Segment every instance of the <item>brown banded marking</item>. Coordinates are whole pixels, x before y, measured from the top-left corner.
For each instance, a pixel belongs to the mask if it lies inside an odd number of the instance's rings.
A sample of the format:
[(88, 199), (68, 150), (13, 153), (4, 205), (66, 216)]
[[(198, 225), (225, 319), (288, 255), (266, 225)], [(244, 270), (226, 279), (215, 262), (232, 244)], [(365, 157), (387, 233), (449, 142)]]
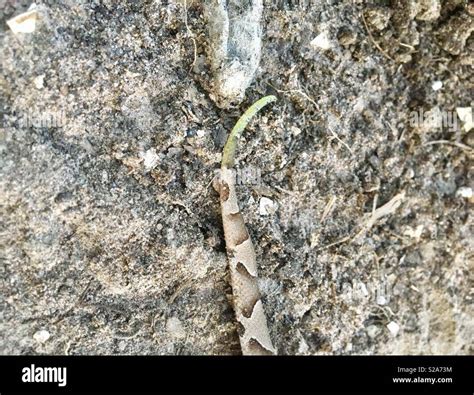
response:
[(228, 220), (224, 230), (228, 232), (229, 236), (229, 248), (233, 250), (250, 238), (249, 234), (246, 227), (242, 214), (240, 213), (233, 213), (227, 215)]
[(226, 247), (228, 254), (234, 300), (234, 307), (237, 319), (241, 326), (239, 333), (243, 355), (267, 355), (276, 353), (270, 338), (257, 281), (257, 268), (255, 251), (243, 217), (239, 209), (235, 186), (235, 172), (231, 169), (222, 167), (219, 174), (219, 190)]
[[(276, 351), (273, 346), (270, 337), (262, 302), (260, 298), (255, 304), (250, 318), (247, 318), (241, 314), (237, 314), (237, 318), (244, 328), (244, 332), (241, 338), (241, 343), (244, 356), (245, 355), (256, 355), (257, 352), (265, 350), (264, 355), (270, 354), (276, 354)], [(262, 348), (252, 347), (253, 342), (257, 342)]]
[(249, 238), (242, 243), (236, 246), (233, 250), (233, 254), (236, 260), (242, 263), (251, 276), (256, 277), (258, 275), (257, 271), (256, 260), (256, 256), (254, 248), (250, 238)]
[(269, 350), (262, 345), (257, 339), (253, 338), (250, 338), (248, 342), (248, 349), (250, 350), (249, 355), (275, 355), (274, 351), (270, 350)]
[(257, 284), (256, 277), (254, 277), (249, 273), (244, 264), (237, 262), (235, 269), (236, 273), (234, 273), (236, 286), (239, 290), (239, 293), (243, 294), (242, 300), (244, 300), (241, 307), (242, 315), (247, 318), (251, 317), (254, 310), (255, 305), (261, 297)]

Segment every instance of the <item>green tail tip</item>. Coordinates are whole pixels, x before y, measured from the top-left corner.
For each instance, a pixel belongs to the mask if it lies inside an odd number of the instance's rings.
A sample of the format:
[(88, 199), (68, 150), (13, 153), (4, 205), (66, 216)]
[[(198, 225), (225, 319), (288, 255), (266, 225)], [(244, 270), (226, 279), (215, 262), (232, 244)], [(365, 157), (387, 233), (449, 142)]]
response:
[(239, 119), (231, 131), (223, 150), (221, 166), (222, 167), (230, 168), (234, 166), (235, 160), (235, 156), (237, 145), (238, 140), (246, 127), (251, 120), (256, 114), (259, 111), (268, 104), (277, 100), (276, 96), (270, 95), (262, 98), (258, 100), (249, 107)]

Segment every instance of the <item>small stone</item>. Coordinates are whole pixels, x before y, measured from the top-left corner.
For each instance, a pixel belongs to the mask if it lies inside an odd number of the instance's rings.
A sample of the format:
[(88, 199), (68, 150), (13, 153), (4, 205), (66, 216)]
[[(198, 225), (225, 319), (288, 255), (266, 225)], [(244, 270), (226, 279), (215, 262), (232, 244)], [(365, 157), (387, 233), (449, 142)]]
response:
[(456, 195), (467, 199), (471, 199), (473, 196), (473, 192), (472, 188), (464, 186), (462, 187), (461, 187), (456, 191)]
[(298, 353), (300, 354), (304, 354), (308, 353), (309, 349), (309, 347), (307, 343), (304, 338), (301, 338), (299, 344), (298, 349)]
[(37, 76), (33, 81), (34, 84), (37, 89), (42, 89), (44, 86), (44, 75), (39, 75), (41, 76)]
[(291, 126), (290, 129), (290, 130), (294, 136), (297, 136), (302, 133), (301, 129), (295, 126)]
[(387, 327), (390, 332), (394, 337), (397, 336), (398, 333), (400, 329), (400, 325), (393, 321), (391, 321), (388, 325), (387, 323)]
[(157, 166), (158, 162), (158, 156), (155, 149), (153, 148), (148, 150), (143, 154), (141, 155), (143, 159), (143, 164), (145, 168), (146, 171), (148, 172), (152, 170)]
[(103, 170), (101, 174), (102, 182), (106, 183), (106, 181), (107, 183), (109, 178), (108, 174), (106, 170)]
[(126, 348), (127, 345), (125, 341), (124, 342), (123, 340), (118, 343), (118, 348), (120, 352), (124, 352)]
[(436, 80), (438, 81), (434, 81), (432, 85), (432, 89), (435, 91), (437, 91), (441, 89), (443, 85), (442, 81)]
[(184, 328), (180, 320), (176, 317), (172, 317), (167, 320), (166, 327), (167, 330), (170, 335), (178, 339), (181, 339), (186, 337), (186, 333)]
[(328, 33), (327, 31), (322, 31), (317, 37), (312, 40), (310, 44), (314, 47), (317, 47), (326, 50), (330, 49), (333, 46), (329, 38)]
[(277, 204), (270, 199), (265, 197), (260, 198), (259, 209), (259, 213), (262, 217), (263, 216), (269, 215), (275, 213), (277, 208)]
[(28, 10), (28, 11), (18, 15), (8, 20), (7, 24), (14, 34), (19, 33), (33, 33), (36, 29), (36, 23), (38, 15), (35, 2), (33, 3)]
[(410, 169), (407, 169), (406, 173), (406, 177), (410, 179), (413, 179), (414, 175), (415, 177), (415, 172), (412, 168), (408, 168)]
[(377, 304), (382, 306), (387, 304), (387, 300), (384, 295), (381, 295), (377, 296), (376, 302)]
[(50, 334), (48, 331), (44, 330), (38, 330), (33, 336), (33, 337), (36, 341), (40, 343), (44, 343), (50, 338)]
[(457, 107), (456, 110), (458, 116), (462, 123), (463, 123), (463, 127), (466, 132), (469, 132), (474, 126), (473, 118), (472, 107)]
[(407, 227), (403, 234), (416, 240), (419, 240), (421, 237), (424, 227), (423, 225), (419, 225), (414, 229), (410, 227)]
[(196, 133), (197, 137), (201, 138), (205, 136), (205, 131), (201, 129), (197, 130)]

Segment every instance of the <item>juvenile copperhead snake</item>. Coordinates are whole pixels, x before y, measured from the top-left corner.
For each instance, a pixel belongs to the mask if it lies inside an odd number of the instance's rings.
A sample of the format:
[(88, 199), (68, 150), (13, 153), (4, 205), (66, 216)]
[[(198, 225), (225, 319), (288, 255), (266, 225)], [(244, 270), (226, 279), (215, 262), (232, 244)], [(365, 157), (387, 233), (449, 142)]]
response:
[(277, 99), (273, 96), (266, 96), (255, 103), (243, 114), (231, 132), (224, 148), (221, 167), (218, 177), (213, 185), (220, 195), (222, 218), (231, 278), (236, 318), (240, 326), (239, 333), (241, 347), (243, 355), (275, 355), (276, 351), (272, 344), (265, 314), (257, 281), (257, 268), (255, 251), (239, 207), (235, 187), (235, 180), (234, 159), (237, 140), (247, 124), (255, 113), (267, 104)]

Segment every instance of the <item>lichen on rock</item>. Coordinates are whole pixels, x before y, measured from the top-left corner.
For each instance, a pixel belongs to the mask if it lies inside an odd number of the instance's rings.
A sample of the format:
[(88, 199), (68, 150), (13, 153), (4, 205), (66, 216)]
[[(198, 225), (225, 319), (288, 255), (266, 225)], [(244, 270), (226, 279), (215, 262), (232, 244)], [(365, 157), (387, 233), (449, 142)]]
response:
[(213, 98), (219, 106), (226, 107), (232, 104), (237, 104), (243, 99), (246, 90), (253, 80), (260, 60), (262, 31), (260, 23), (263, 7), (263, 0), (252, 0), (248, 2), (242, 2), (234, 0), (206, 0), (205, 5), (205, 11), (208, 27), (209, 39), (210, 43), (209, 48), (210, 63), (213, 74)]

